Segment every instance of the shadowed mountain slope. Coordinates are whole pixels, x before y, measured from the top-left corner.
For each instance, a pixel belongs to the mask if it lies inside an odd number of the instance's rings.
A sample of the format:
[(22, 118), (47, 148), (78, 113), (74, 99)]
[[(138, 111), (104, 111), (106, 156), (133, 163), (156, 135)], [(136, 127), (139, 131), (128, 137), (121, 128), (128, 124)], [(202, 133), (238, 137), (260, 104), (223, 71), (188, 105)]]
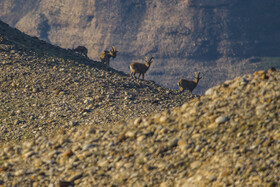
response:
[(212, 0), (208, 1), (200, 0), (156, 0), (152, 1), (126, 0), (110, 0), (106, 1), (84, 0), (73, 0), (69, 1), (55, 0), (1, 0), (0, 5), (0, 18), (11, 25), (28, 34), (39, 38), (64, 48), (70, 48), (82, 45), (88, 48), (90, 58), (98, 61), (100, 52), (112, 45), (116, 46), (120, 56), (113, 61), (112, 66), (116, 69), (128, 73), (127, 66), (133, 61), (143, 61), (146, 55), (155, 57), (155, 63), (147, 74), (147, 79), (155, 81), (159, 84), (177, 90), (176, 81), (182, 78), (192, 79), (195, 71), (201, 71), (207, 78), (211, 77), (209, 82), (201, 79), (201, 83), (195, 91), (200, 94), (210, 87), (214, 86), (226, 80), (262, 69), (267, 69), (270, 65), (275, 66), (280, 63), (279, 55), (280, 51), (280, 20), (279, 1), (273, 0), (230, 0)]
[(238, 0), (229, 1), (223, 0), (205, 2), (200, 0), (184, 1), (173, 1), (168, 0), (144, 1), (135, 0), (131, 1), (90, 1), (86, 0), (78, 1), (50, 1), (42, 0), (38, 1), (28, 0), (23, 2), (15, 0), (10, 1), (2, 0), (1, 5), (1, 18), (10, 24), (31, 35), (39, 37), (59, 46), (68, 48), (82, 44), (89, 48), (91, 57), (96, 58), (102, 50), (112, 44), (117, 45), (122, 55), (141, 57), (147, 54), (154, 55), (158, 58), (185, 58), (189, 57), (210, 59), (225, 56), (229, 57), (234, 56), (242, 57), (261, 56), (279, 56), (279, 37), (280, 23), (278, 17), (280, 16), (279, 9), (279, 1), (271, 0), (264, 2), (260, 0), (250, 0), (246, 1)]
[(147, 115), (152, 112), (160, 111), (180, 105), (191, 97), (173, 90), (163, 88), (157, 85), (153, 81), (131, 80), (127, 74), (111, 69), (105, 72), (103, 65), (99, 62), (95, 62), (77, 54), (70, 50), (66, 50), (59, 47), (53, 46), (45, 42), (26, 35), (15, 29), (10, 28), (7, 24), (0, 22), (0, 35), (1, 39), (0, 48), (0, 65), (1, 71), (0, 78), (1, 100), (1, 141), (14, 140), (20, 140), (28, 137), (32, 137), (46, 130), (61, 128), (63, 126), (70, 127), (79, 125), (106, 124), (117, 121), (133, 118), (138, 116)]

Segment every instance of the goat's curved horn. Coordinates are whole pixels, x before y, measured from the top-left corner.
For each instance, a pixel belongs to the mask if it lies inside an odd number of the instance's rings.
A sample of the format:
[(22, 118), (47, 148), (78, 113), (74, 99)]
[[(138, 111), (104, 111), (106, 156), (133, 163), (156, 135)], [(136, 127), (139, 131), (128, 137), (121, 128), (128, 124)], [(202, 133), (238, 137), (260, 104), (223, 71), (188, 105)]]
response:
[(115, 52), (115, 47), (113, 46), (111, 46), (112, 51)]

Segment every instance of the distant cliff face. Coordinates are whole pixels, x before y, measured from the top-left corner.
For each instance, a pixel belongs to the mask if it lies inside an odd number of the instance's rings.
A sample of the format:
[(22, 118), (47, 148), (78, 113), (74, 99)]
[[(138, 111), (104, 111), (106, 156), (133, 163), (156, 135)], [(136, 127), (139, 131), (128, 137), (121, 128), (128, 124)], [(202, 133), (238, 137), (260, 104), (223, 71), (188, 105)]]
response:
[[(0, 0), (0, 19), (27, 34), (38, 37), (53, 44), (66, 48), (72, 48), (82, 44), (88, 48), (88, 54), (91, 59), (98, 60), (100, 52), (114, 44), (119, 52), (118, 56), (111, 64), (113, 68), (129, 73), (128, 65), (133, 61), (143, 62), (146, 55), (155, 57), (155, 62), (145, 76), (148, 80), (153, 80), (162, 85), (171, 88), (178, 89), (176, 82), (181, 78), (193, 79), (194, 71), (202, 72), (204, 79), (202, 79), (195, 91), (201, 93), (208, 88), (226, 80), (247, 73), (252, 73), (258, 69), (264, 68), (264, 63), (268, 66), (280, 64), (280, 10), (280, 1), (274, 0), (169, 0), (106, 0), (102, 1), (88, 0), (24, 0)], [(273, 60), (274, 64), (267, 64), (271, 59), (260, 59), (264, 57), (277, 57)], [(252, 57), (254, 63), (259, 62), (260, 66), (251, 63)]]
[(131, 0), (108, 0), (104, 1), (84, 0), (72, 0), (68, 1), (58, 0), (27, 0), (23, 2), (18, 0), (1, 0), (0, 5), (0, 18), (4, 21), (28, 34), (37, 36), (58, 46), (69, 48), (79, 45), (85, 45), (89, 50), (89, 55), (93, 58), (98, 58), (100, 51), (113, 45), (117, 46), (120, 55), (141, 57), (147, 55), (152, 55), (162, 58), (194, 58), (213, 59), (223, 56), (245, 56), (258, 55), (269, 56), (279, 54), (280, 34), (280, 1), (270, 0), (265, 1), (261, 0), (207, 0), (157, 0), (153, 1)]

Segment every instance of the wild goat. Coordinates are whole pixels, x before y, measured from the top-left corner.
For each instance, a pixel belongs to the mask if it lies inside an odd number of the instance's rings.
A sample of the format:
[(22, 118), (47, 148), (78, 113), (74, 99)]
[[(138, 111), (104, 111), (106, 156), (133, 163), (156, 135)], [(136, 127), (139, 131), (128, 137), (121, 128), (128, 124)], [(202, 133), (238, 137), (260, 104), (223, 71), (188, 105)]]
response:
[(111, 46), (111, 51), (104, 50), (102, 53), (101, 51), (100, 58), (101, 61), (104, 65), (105, 63), (108, 71), (110, 60), (111, 57), (114, 58), (118, 55), (117, 54), (118, 51), (116, 51), (115, 47)]
[(149, 61), (147, 56), (145, 59), (146, 63), (144, 64), (136, 62), (132, 62), (130, 66), (129, 66), (131, 73), (130, 72), (130, 77), (134, 78), (135, 80), (135, 74), (138, 73), (139, 73), (139, 75), (138, 80), (140, 77), (142, 73), (143, 81), (144, 79), (144, 75), (149, 68), (151, 64), (154, 61), (152, 61), (154, 57), (151, 57)]
[(78, 46), (77, 48), (71, 50), (73, 50), (73, 51), (85, 56), (85, 57), (89, 57), (87, 56), (88, 50), (86, 47), (82, 46)]
[(197, 72), (195, 72), (195, 78), (192, 82), (191, 80), (180, 79), (177, 83), (181, 92), (183, 92), (187, 89), (189, 93), (193, 93), (192, 92), (196, 87), (199, 81), (202, 77), (200, 77), (200, 71), (197, 75)]

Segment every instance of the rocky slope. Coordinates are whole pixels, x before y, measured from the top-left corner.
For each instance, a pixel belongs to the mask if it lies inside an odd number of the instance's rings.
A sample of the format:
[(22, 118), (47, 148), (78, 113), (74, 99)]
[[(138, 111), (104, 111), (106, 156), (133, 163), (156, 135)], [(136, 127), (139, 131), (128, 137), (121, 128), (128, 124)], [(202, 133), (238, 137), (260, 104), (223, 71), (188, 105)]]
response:
[[(56, 47), (25, 35), (0, 22), (0, 60), (1, 75), (0, 83), (1, 95), (0, 106), (1, 113), (0, 186), (163, 186), (275, 186), (279, 186), (280, 154), (280, 115), (280, 71), (273, 69), (239, 77), (207, 90), (204, 96), (197, 97), (189, 101), (190, 96), (157, 86), (151, 81), (132, 81), (125, 75), (113, 69), (105, 72), (101, 65), (67, 50)], [(187, 102), (179, 107), (174, 107)]]
[[(135, 0), (131, 1), (115, 0), (102, 1), (84, 0), (75, 1), (49, 0), (27, 0), (23, 2), (15, 0), (1, 0), (0, 5), (0, 18), (11, 25), (30, 35), (34, 36), (64, 48), (71, 48), (82, 44), (89, 49), (89, 56), (93, 59), (98, 60), (101, 51), (115, 44), (120, 55), (113, 62), (113, 68), (129, 73), (127, 67), (132, 61), (142, 61), (146, 55), (155, 57), (155, 64), (147, 74), (147, 78), (167, 87), (175, 89), (177, 80), (181, 78), (193, 78), (194, 71), (201, 71), (207, 78), (211, 77), (211, 82), (202, 80), (196, 91), (203, 93), (206, 89), (226, 80), (248, 73), (252, 73), (260, 68), (258, 63), (263, 64), (269, 63), (262, 57), (276, 57), (279, 65), (280, 40), (279, 33), (280, 29), (279, 12), (279, 1), (271, 0), (250, 0), (246, 1), (240, 0), (212, 0), (208, 1), (196, 0), (165, 0), (143, 1)], [(251, 59), (258, 64), (250, 64)]]
[(273, 70), (257, 72), (253, 75), (248, 75), (231, 80), (208, 90), (200, 99), (194, 99), (175, 109), (125, 122), (116, 123), (108, 128), (101, 126), (93, 126), (83, 129), (77, 127), (70, 130), (62, 130), (54, 137), (38, 136), (31, 141), (3, 146), (0, 150), (0, 184), (7, 186), (112, 186), (244, 186), (279, 186), (280, 158), (280, 130), (279, 126), (280, 118), (280, 94), (279, 90), (280, 72)]
[(152, 112), (159, 112), (180, 105), (193, 96), (185, 94), (181, 94), (177, 91), (169, 89), (165, 89), (157, 85), (152, 81), (133, 80), (127, 75), (112, 69), (109, 71), (104, 71), (101, 63), (95, 62), (68, 50), (53, 46), (47, 43), (23, 34), (20, 31), (12, 29), (7, 25), (0, 21), (0, 35), (1, 39), (0, 48), (0, 66), (1, 72), (0, 77), (1, 101), (0, 99), (1, 122), (0, 133), (1, 131), (1, 142), (13, 140), (19, 140), (32, 137), (39, 134), (51, 131), (55, 131), (59, 128), (97, 124), (108, 124), (112, 122), (134, 118), (138, 116), (147, 115)]

